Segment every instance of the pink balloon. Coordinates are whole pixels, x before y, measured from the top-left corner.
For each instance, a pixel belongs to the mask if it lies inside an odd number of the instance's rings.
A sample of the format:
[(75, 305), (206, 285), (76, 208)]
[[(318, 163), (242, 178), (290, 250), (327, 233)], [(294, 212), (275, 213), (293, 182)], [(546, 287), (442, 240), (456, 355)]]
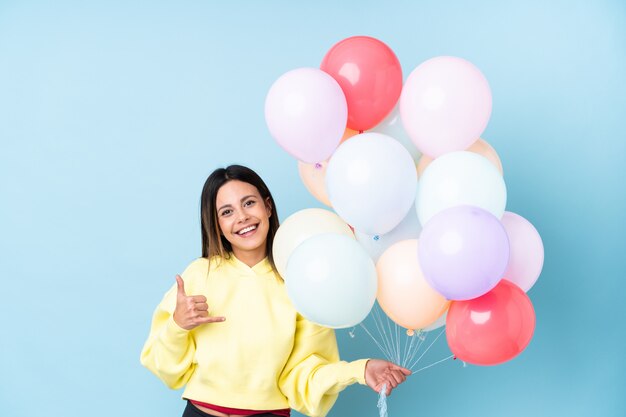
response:
[(400, 113), (405, 130), (422, 153), (434, 158), (448, 152), (464, 150), (477, 140), (486, 128), (491, 113), (492, 105), (491, 92), (487, 81), (481, 72), (471, 63), (461, 58), (449, 56), (442, 56), (427, 60), (416, 68), (409, 76), (403, 88), (400, 100)]
[(537, 280), (542, 270), (544, 259), (544, 249), (541, 237), (533, 225), (523, 217), (511, 212), (505, 212), (501, 220), (509, 239), (510, 247), (510, 256), (507, 268), (504, 274), (505, 278), (514, 283), (524, 291), (527, 292), (534, 284)]
[(284, 73), (271, 87), (265, 100), (265, 117), (270, 132), (279, 145), (298, 160), (309, 163), (316, 163), (321, 162), (329, 158), (339, 144), (346, 128), (347, 118), (347, 102), (341, 87), (330, 75), (318, 69), (312, 68), (301, 68)]

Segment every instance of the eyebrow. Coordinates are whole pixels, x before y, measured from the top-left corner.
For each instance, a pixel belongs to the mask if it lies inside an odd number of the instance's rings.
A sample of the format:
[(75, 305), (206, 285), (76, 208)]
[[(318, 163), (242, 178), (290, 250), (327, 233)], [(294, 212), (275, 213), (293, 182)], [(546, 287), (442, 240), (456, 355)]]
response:
[[(251, 197), (257, 197), (254, 195), (247, 195), (243, 197), (239, 200), (242, 202), (247, 199)], [(233, 207), (232, 206), (231, 204), (227, 204), (222, 206), (217, 210), (220, 211), (225, 208), (229, 207)]]

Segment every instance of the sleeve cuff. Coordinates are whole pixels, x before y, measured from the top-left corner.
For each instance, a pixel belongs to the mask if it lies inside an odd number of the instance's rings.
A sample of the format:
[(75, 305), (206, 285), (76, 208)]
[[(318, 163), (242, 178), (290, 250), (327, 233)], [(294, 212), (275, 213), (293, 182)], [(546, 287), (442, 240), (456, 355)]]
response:
[(366, 385), (365, 378), (365, 368), (367, 363), (370, 359), (363, 359), (350, 362), (346, 362), (344, 367), (342, 367), (339, 375), (340, 383), (351, 382), (356, 382), (362, 385)]
[(188, 335), (189, 331), (180, 327), (174, 320), (172, 314), (168, 319), (168, 320), (164, 328), (164, 332), (163, 333), (166, 339), (173, 340), (185, 339)]

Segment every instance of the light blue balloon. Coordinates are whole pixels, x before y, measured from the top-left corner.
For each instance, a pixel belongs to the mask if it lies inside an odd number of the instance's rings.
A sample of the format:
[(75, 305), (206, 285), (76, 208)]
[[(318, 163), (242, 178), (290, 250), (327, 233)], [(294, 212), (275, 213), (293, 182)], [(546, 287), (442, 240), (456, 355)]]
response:
[(355, 229), (355, 236), (357, 240), (362, 246), (374, 262), (376, 263), (382, 254), (392, 245), (403, 240), (418, 239), (422, 229), (422, 227), (418, 219), (417, 213), (414, 207), (412, 207), (400, 224), (391, 231), (383, 235), (376, 235), (372, 236), (361, 232)]
[(337, 214), (355, 229), (369, 235), (380, 235), (390, 232), (402, 221), (414, 203), (417, 183), (417, 174), (414, 162), (410, 154), (399, 142), (388, 136), (377, 133), (364, 133), (351, 138), (340, 145), (335, 152), (329, 162), (326, 173), (326, 185), (330, 201)]
[(309, 320), (326, 327), (335, 328), (344, 328), (356, 326), (367, 317), (375, 301), (377, 290), (377, 276), (374, 264), (362, 247), (354, 240), (346, 236), (337, 234), (320, 234), (307, 239), (294, 250), (287, 263), (287, 273), (286, 286), (288, 294), (297, 311)]

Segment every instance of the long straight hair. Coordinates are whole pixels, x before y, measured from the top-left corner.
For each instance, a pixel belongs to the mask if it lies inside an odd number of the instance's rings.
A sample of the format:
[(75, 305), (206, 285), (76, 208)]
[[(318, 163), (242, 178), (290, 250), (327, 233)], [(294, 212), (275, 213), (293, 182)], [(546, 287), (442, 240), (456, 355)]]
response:
[(229, 181), (238, 180), (253, 185), (259, 192), (264, 204), (270, 203), (272, 214), (269, 218), (269, 229), (266, 242), (266, 254), (274, 271), (278, 274), (274, 261), (272, 249), (274, 237), (279, 226), (278, 214), (274, 200), (267, 186), (258, 174), (251, 169), (240, 165), (231, 165), (225, 168), (218, 168), (211, 173), (204, 184), (201, 196), (201, 220), (202, 242), (202, 257), (210, 259), (216, 255), (224, 259), (228, 259), (232, 250), (232, 245), (221, 233), (218, 220), (216, 201), (217, 194), (220, 188)]

